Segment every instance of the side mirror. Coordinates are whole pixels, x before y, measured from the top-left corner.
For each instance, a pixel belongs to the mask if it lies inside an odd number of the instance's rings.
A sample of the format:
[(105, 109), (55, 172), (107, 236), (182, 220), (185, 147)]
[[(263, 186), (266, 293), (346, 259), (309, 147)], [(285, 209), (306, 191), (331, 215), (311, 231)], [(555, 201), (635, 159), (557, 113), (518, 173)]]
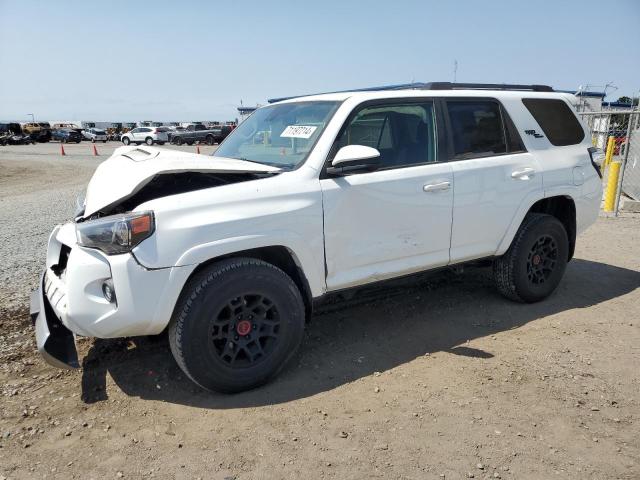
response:
[(340, 149), (333, 160), (331, 167), (327, 167), (327, 173), (334, 175), (342, 175), (362, 171), (374, 171), (379, 168), (379, 164), (380, 152), (376, 149), (371, 147), (360, 145), (347, 145)]

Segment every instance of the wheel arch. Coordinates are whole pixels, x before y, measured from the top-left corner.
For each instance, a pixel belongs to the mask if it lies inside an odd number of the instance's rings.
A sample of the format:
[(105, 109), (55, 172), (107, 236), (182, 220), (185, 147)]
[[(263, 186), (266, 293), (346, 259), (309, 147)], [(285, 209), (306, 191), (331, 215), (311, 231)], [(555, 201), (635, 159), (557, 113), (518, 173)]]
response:
[(200, 263), (191, 273), (182, 287), (180, 296), (191, 279), (201, 271), (211, 265), (221, 261), (237, 257), (254, 258), (271, 264), (283, 270), (294, 282), (300, 291), (305, 305), (305, 314), (307, 323), (310, 319), (313, 311), (313, 298), (311, 288), (309, 282), (295, 253), (285, 246), (279, 245), (273, 245), (232, 252), (214, 257)]
[(572, 260), (575, 250), (577, 228), (576, 227), (576, 208), (574, 199), (567, 195), (560, 195), (541, 199), (532, 205), (527, 213), (542, 213), (551, 215), (558, 219), (563, 225), (567, 233), (569, 241), (569, 251), (568, 260)]
[(563, 194), (542, 198), (533, 199), (528, 203), (528, 207), (524, 206), (514, 220), (496, 252), (496, 257), (505, 253), (513, 241), (517, 232), (528, 213), (543, 213), (551, 215), (558, 219), (563, 225), (567, 233), (569, 240), (569, 260), (574, 256), (577, 231), (576, 218), (576, 208), (575, 201), (572, 196)]

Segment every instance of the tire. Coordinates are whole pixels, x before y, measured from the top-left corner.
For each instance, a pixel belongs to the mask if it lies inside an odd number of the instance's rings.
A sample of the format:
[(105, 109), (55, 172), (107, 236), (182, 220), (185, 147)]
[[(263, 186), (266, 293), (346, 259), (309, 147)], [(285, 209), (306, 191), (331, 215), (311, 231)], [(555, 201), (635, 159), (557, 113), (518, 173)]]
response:
[(187, 145), (192, 146), (194, 143), (194, 141), (192, 140), (188, 140), (186, 141)]
[(215, 141), (214, 137), (210, 135), (206, 137), (206, 144), (210, 146), (213, 145), (214, 145)]
[(176, 145), (181, 146), (184, 142), (182, 138), (180, 137), (179, 137), (175, 139), (175, 143)]
[(164, 142), (159, 142), (161, 141), (157, 142), (159, 146), (160, 145), (164, 145), (166, 143)]
[(204, 389), (228, 393), (244, 391), (264, 384), (278, 374), (300, 345), (304, 331), (305, 311), (300, 291), (290, 277), (274, 265), (252, 258), (234, 258), (211, 265), (191, 279), (185, 287), (175, 309), (168, 330), (171, 351), (179, 366), (193, 381)]
[(131, 142), (129, 138), (130, 137), (123, 137), (122, 139), (122, 143), (126, 146), (128, 146)]
[(101, 141), (104, 143), (105, 143), (108, 141), (106, 140)]
[(79, 140), (77, 140), (76, 143), (79, 144), (82, 142)]
[(154, 140), (150, 137), (147, 137), (145, 140), (145, 144), (151, 146), (154, 144)]
[(96, 143), (96, 139), (94, 138), (92, 138), (91, 141), (92, 143)]
[(67, 140), (64, 138), (62, 138), (61, 141), (61, 143), (67, 143)]
[(568, 235), (562, 223), (556, 218), (550, 215), (533, 213), (527, 215), (515, 236), (510, 247), (504, 255), (495, 260), (493, 266), (494, 280), (499, 291), (505, 297), (518, 302), (531, 303), (539, 301), (549, 296), (556, 289), (562, 278), (568, 261), (569, 249)]

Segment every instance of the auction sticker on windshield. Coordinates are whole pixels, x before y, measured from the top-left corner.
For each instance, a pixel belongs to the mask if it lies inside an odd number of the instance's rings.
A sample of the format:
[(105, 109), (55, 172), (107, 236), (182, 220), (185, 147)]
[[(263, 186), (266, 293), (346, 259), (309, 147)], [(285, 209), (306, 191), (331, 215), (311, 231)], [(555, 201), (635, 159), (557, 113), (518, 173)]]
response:
[(280, 135), (280, 137), (309, 139), (314, 132), (318, 128), (315, 126), (289, 125), (283, 131)]

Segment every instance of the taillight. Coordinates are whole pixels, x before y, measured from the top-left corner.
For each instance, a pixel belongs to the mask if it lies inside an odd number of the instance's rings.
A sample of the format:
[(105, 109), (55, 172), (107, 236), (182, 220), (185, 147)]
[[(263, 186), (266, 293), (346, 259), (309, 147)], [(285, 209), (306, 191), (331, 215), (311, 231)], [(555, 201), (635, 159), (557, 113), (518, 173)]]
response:
[(600, 149), (596, 147), (589, 147), (588, 150), (590, 157), (591, 163), (596, 171), (599, 177), (602, 178), (602, 167), (604, 163), (605, 157), (605, 153)]

